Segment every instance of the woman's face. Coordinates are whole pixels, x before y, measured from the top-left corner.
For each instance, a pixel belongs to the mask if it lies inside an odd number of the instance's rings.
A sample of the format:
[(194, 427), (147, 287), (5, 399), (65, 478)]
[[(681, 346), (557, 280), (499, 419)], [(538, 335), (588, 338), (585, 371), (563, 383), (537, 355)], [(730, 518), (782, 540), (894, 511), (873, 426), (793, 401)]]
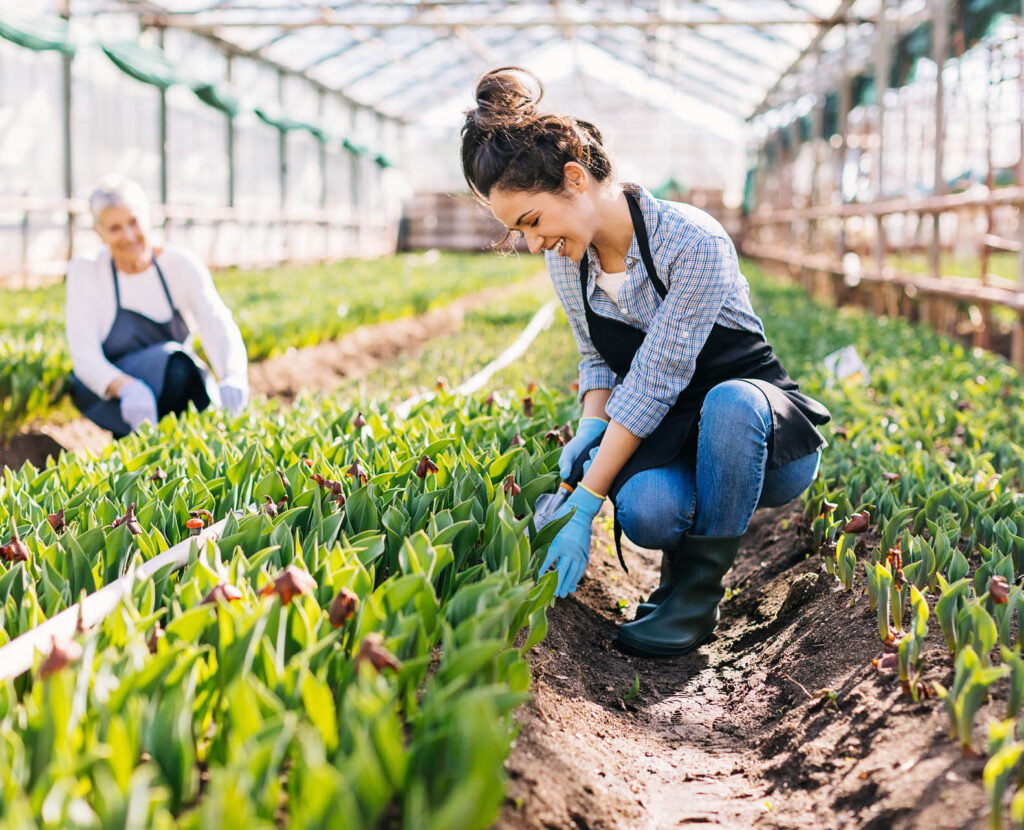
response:
[(585, 175), (581, 181), (572, 178), (567, 172), (566, 188), (560, 193), (497, 189), (491, 191), (489, 199), (493, 215), (513, 232), (522, 232), (531, 253), (552, 250), (578, 264), (592, 242), (596, 225), (596, 214)]
[(100, 215), (95, 228), (104, 243), (108, 245), (117, 262), (135, 263), (147, 253), (146, 231), (143, 224), (132, 209), (126, 206), (116, 206), (105, 209)]

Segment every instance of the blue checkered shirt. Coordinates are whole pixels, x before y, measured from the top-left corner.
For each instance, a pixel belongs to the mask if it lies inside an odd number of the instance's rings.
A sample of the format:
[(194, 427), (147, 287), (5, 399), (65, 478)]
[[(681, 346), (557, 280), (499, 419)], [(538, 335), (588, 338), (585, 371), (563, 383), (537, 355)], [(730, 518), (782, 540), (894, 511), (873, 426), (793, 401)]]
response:
[(607, 415), (638, 437), (644, 438), (654, 431), (693, 377), (696, 360), (714, 324), (763, 334), (763, 325), (750, 304), (748, 283), (739, 268), (735, 247), (724, 229), (711, 215), (690, 205), (658, 200), (638, 185), (624, 184), (624, 189), (637, 196), (646, 225), (653, 261), (668, 294), (662, 302), (648, 277), (635, 235), (625, 259), (627, 277), (618, 292), (618, 305), (595, 283), (601, 267), (596, 249), (589, 248), (588, 301), (595, 314), (624, 322), (648, 333), (625, 377), (619, 379), (598, 353), (591, 340), (580, 289), (579, 265), (548, 251), (544, 256), (557, 295), (566, 313), (580, 353), (579, 376), (579, 400), (591, 389), (613, 390), (606, 406)]

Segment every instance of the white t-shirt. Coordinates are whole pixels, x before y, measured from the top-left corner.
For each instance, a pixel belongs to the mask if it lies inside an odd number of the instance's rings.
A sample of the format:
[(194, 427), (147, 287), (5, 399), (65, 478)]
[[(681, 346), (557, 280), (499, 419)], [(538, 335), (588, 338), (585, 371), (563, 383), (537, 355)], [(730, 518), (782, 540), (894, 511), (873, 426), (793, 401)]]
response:
[(628, 277), (627, 272), (608, 273), (602, 270), (595, 279), (596, 286), (600, 288), (618, 305), (618, 294), (620, 289)]
[[(91, 256), (74, 257), (69, 263), (66, 281), (66, 333), (75, 375), (93, 392), (103, 398), (109, 384), (124, 373), (106, 360), (101, 347), (115, 321), (116, 305), (109, 248), (105, 246)], [(216, 376), (222, 381), (247, 382), (247, 357), (241, 334), (229, 310), (217, 292), (208, 268), (190, 253), (175, 246), (165, 246), (157, 258), (164, 275), (170, 295), (192, 333), (198, 334)], [(121, 305), (161, 323), (170, 321), (172, 312), (155, 268), (151, 266), (139, 274), (118, 273)]]

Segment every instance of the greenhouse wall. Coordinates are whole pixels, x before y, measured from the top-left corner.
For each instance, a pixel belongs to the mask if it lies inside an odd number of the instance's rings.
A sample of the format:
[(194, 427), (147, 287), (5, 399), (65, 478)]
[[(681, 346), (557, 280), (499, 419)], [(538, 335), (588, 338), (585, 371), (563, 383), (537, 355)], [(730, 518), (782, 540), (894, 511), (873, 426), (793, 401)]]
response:
[[(68, 255), (88, 252), (99, 244), (86, 209), (87, 195), (104, 174), (121, 173), (138, 181), (152, 200), (156, 235), (191, 248), (213, 266), (256, 265), (383, 254), (394, 250), (402, 199), (407, 190), (400, 167), (403, 125), (261, 60), (238, 54), (228, 56), (215, 41), (188, 32), (144, 30), (129, 16), (110, 15), (70, 20), (69, 30), (78, 49), (67, 59), (58, 51), (38, 51), (0, 37), (0, 279), (10, 285), (62, 276)], [(201, 100), (185, 82), (163, 89), (130, 76), (110, 59), (100, 45), (129, 41), (161, 55), (184, 75), (229, 89), (243, 105), (234, 118)], [(70, 179), (65, 183), (63, 127), (65, 60), (70, 66)], [(286, 130), (265, 122), (252, 111), (256, 106), (280, 115)], [(161, 135), (165, 135), (166, 163), (161, 163)]]

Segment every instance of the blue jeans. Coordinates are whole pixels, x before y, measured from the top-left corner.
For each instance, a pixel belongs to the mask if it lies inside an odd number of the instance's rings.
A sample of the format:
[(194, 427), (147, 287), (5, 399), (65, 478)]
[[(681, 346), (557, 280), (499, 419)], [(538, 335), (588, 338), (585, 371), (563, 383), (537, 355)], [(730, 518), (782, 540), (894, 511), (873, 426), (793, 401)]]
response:
[(814, 481), (820, 460), (820, 450), (767, 472), (768, 443), (772, 430), (772, 414), (765, 394), (755, 385), (742, 380), (729, 380), (713, 388), (705, 398), (700, 417), (695, 468), (692, 454), (684, 454), (669, 464), (638, 473), (624, 483), (615, 502), (623, 532), (633, 543), (646, 548), (666, 550), (678, 548), (687, 533), (705, 536), (734, 536), (743, 534), (756, 508), (780, 506), (799, 496)]

